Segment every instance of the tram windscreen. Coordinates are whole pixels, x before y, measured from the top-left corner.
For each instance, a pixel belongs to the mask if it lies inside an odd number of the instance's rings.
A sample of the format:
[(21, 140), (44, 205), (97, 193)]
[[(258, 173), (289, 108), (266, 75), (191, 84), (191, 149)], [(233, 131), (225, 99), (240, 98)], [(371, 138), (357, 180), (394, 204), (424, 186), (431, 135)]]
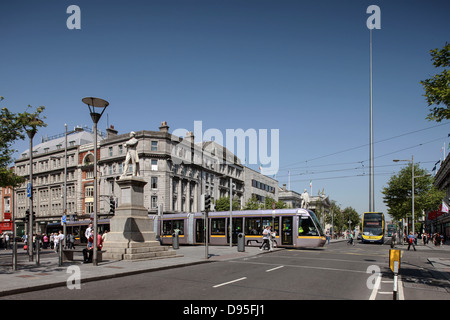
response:
[(309, 211), (310, 216), (314, 222), (318, 232), (319, 232), (319, 235), (324, 235), (321, 225), (318, 220), (314, 212), (313, 211)]

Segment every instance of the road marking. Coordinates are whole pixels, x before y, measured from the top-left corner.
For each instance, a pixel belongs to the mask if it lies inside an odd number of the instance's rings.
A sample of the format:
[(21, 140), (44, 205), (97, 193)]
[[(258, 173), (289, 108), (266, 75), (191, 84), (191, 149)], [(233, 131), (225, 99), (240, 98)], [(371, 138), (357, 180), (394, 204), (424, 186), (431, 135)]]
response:
[(400, 281), (400, 277), (398, 277), (398, 290), (399, 300), (405, 300), (403, 289), (403, 284), (401, 280)]
[(270, 272), (284, 267), (285, 266), (279, 266), (268, 270), (266, 270), (266, 272)]
[(378, 290), (379, 289), (382, 275), (383, 274), (379, 273), (373, 289), (371, 294), (369, 300), (375, 300)]
[(213, 286), (213, 288), (215, 288), (226, 285), (236, 282), (247, 279), (247, 277), (243, 277), (241, 278), (227, 282), (223, 283)]

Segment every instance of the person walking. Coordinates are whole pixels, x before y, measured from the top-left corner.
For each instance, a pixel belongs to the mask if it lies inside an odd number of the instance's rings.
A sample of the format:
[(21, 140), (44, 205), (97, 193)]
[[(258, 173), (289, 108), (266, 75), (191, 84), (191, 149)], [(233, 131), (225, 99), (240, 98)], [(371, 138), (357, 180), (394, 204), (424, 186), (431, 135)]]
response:
[(416, 251), (415, 244), (414, 245), (415, 239), (415, 238), (412, 231), (411, 231), (407, 239), (408, 239), (408, 249), (406, 250), (409, 250), (412, 244), (414, 251)]
[(260, 248), (259, 248), (261, 252), (265, 246), (268, 249), (264, 249), (266, 250), (270, 249), (269, 236), (270, 238), (270, 227), (271, 226), (267, 225), (264, 230), (263, 233), (263, 242)]

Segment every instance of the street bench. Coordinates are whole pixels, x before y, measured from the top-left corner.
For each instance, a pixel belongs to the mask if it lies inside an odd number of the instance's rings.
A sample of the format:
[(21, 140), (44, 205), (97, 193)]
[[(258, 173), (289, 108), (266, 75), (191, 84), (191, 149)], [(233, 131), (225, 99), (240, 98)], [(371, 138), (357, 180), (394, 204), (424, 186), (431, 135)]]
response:
[[(63, 261), (73, 261), (74, 259), (74, 252), (83, 254), (83, 249), (63, 249)], [(97, 250), (97, 262), (102, 262), (102, 253), (105, 251)]]

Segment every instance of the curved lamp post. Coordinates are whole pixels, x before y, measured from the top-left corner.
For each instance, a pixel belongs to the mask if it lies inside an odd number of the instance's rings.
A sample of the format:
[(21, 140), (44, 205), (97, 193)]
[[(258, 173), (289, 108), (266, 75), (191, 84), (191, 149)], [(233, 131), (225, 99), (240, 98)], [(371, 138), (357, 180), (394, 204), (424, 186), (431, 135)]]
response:
[(94, 266), (97, 266), (97, 237), (98, 229), (97, 231), (98, 223), (98, 200), (97, 187), (98, 183), (97, 176), (97, 124), (109, 103), (105, 100), (99, 98), (91, 97), (82, 98), (82, 102), (88, 105), (91, 117), (94, 123), (94, 223), (94, 227), (93, 252), (93, 257), (92, 261)]

